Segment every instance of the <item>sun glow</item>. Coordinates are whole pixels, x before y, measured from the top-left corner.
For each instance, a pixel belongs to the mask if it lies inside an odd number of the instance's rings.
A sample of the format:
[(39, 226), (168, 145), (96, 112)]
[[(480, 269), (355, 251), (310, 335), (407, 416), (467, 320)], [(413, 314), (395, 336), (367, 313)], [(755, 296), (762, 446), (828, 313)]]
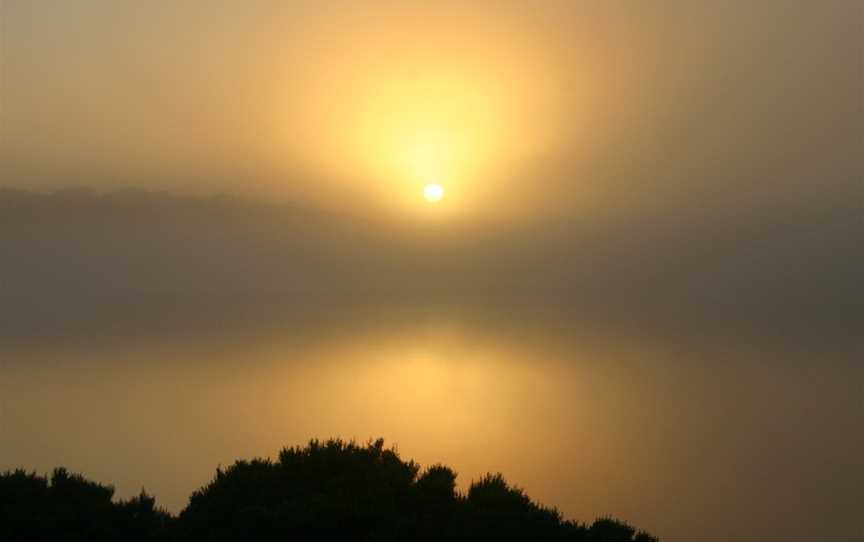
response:
[(432, 203), (436, 203), (442, 200), (444, 195), (444, 190), (442, 186), (438, 184), (432, 183), (434, 184), (428, 184), (424, 189), (423, 193), (424, 197), (428, 202)]
[[(433, 213), (436, 219), (446, 215), (448, 220), (500, 211), (520, 204), (517, 185), (501, 191), (501, 183), (511, 183), (516, 171), (549, 154), (557, 135), (546, 124), (553, 115), (560, 83), (547, 68), (548, 56), (531, 34), (513, 36), (500, 25), (477, 26), (445, 9), (419, 8), (407, 6), (375, 17), (361, 14), (346, 27), (341, 24), (306, 37), (303, 56), (288, 56), (284, 86), (297, 94), (280, 95), (284, 132), (273, 152), (284, 163), (287, 147), (291, 165), (322, 180), (314, 186), (317, 192), (389, 213), (425, 218), (424, 203), (447, 202)], [(384, 19), (395, 23), (382, 29)], [(485, 205), (494, 196), (495, 206)], [(447, 182), (445, 195), (442, 180)]]

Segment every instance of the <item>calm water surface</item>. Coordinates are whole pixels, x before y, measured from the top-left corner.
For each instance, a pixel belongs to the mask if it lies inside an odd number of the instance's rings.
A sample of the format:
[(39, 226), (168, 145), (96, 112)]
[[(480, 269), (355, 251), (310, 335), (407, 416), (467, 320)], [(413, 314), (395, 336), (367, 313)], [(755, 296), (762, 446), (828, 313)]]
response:
[(61, 464), (101, 481), (114, 483), (123, 497), (145, 488), (173, 512), (183, 508), (190, 493), (235, 459), (275, 455), (281, 447), (334, 436), (364, 440), (381, 436), (424, 465), (440, 461), (457, 469), (462, 488), (487, 471), (500, 471), (539, 501), (557, 506), (568, 516), (585, 521), (606, 513), (621, 517), (670, 540), (814, 540), (855, 531), (864, 485), (864, 409), (861, 398), (864, 372), (856, 352), (783, 351), (741, 339), (740, 344), (685, 340), (672, 333), (644, 333), (618, 326), (589, 325), (578, 315), (520, 307), (368, 307), (262, 311), (254, 309), (174, 308), (141, 312), (140, 318), (113, 319), (111, 310), (96, 313), (82, 309), (73, 322), (45, 320), (43, 332), (2, 336), (0, 468), (24, 467), (44, 471)]

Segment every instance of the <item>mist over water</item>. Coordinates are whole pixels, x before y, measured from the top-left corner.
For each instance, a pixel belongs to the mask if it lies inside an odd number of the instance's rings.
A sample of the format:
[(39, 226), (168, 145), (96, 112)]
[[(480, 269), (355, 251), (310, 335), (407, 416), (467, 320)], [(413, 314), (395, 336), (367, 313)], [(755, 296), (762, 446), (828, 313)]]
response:
[(856, 323), (863, 302), (854, 285), (862, 262), (853, 248), (860, 237), (854, 214), (837, 207), (799, 223), (761, 216), (735, 222), (664, 220), (622, 223), (603, 232), (581, 230), (579, 222), (542, 224), (495, 233), (437, 228), (396, 229), (354, 217), (222, 198), (185, 198), (137, 191), (105, 194), (77, 191), (45, 195), (6, 190), (0, 198), (0, 239), (5, 247), (0, 319), (0, 469), (22, 467), (45, 471), (59, 464), (116, 485), (120, 496), (136, 495), (143, 485), (173, 512), (182, 509), (190, 493), (210, 479), (215, 467), (319, 438), (385, 438), (423, 464), (443, 462), (456, 468), (462, 488), (488, 471), (500, 471), (536, 498), (583, 522), (608, 513), (629, 520), (669, 540), (738, 540), (844, 538), (858, 529), (854, 519), (864, 481), (862, 345)]

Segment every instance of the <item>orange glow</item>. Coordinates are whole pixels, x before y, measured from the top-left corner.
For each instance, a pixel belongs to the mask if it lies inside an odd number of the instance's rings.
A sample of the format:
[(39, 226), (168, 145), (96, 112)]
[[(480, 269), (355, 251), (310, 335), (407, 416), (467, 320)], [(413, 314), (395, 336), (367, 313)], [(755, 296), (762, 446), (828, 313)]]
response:
[[(498, 202), (504, 175), (511, 174), (515, 164), (526, 163), (547, 152), (556, 141), (550, 128), (551, 108), (562, 86), (550, 65), (550, 52), (528, 34), (506, 34), (499, 24), (473, 25), (445, 10), (425, 12), (419, 17), (408, 7), (393, 13), (360, 16), (320, 30), (305, 41), (305, 54), (286, 66), (286, 86), (300, 86), (281, 107), (284, 126), (278, 143), (311, 171), (326, 172), (338, 194), (348, 191), (390, 212), (417, 216), (423, 202), (416, 197), (427, 185), (447, 183), (447, 216), (476, 214), (493, 193)], [(515, 199), (516, 187), (505, 191)], [(447, 33), (430, 32), (445, 27)]]
[(444, 196), (444, 190), (442, 186), (438, 184), (433, 183), (428, 185), (424, 189), (424, 197), (428, 202), (432, 203), (436, 203), (440, 201)]

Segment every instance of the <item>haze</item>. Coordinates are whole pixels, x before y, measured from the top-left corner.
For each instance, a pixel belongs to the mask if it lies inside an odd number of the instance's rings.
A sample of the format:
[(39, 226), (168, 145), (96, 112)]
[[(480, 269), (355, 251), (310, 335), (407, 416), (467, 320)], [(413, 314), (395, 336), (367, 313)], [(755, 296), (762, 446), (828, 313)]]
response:
[[(864, 125), (861, 2), (850, 0), (681, 1), (607, 2), (574, 0), (441, 2), (111, 1), (0, 0), (0, 468), (47, 469), (62, 464), (118, 486), (120, 495), (136, 494), (143, 484), (174, 512), (218, 465), (319, 437), (387, 438), (412, 458), (452, 464), (464, 485), (489, 470), (500, 470), (532, 495), (583, 522), (603, 513), (623, 517), (669, 541), (857, 540), (863, 531), (857, 512), (864, 497), (864, 317)], [(441, 185), (446, 197), (431, 205), (423, 196), (427, 185)]]

